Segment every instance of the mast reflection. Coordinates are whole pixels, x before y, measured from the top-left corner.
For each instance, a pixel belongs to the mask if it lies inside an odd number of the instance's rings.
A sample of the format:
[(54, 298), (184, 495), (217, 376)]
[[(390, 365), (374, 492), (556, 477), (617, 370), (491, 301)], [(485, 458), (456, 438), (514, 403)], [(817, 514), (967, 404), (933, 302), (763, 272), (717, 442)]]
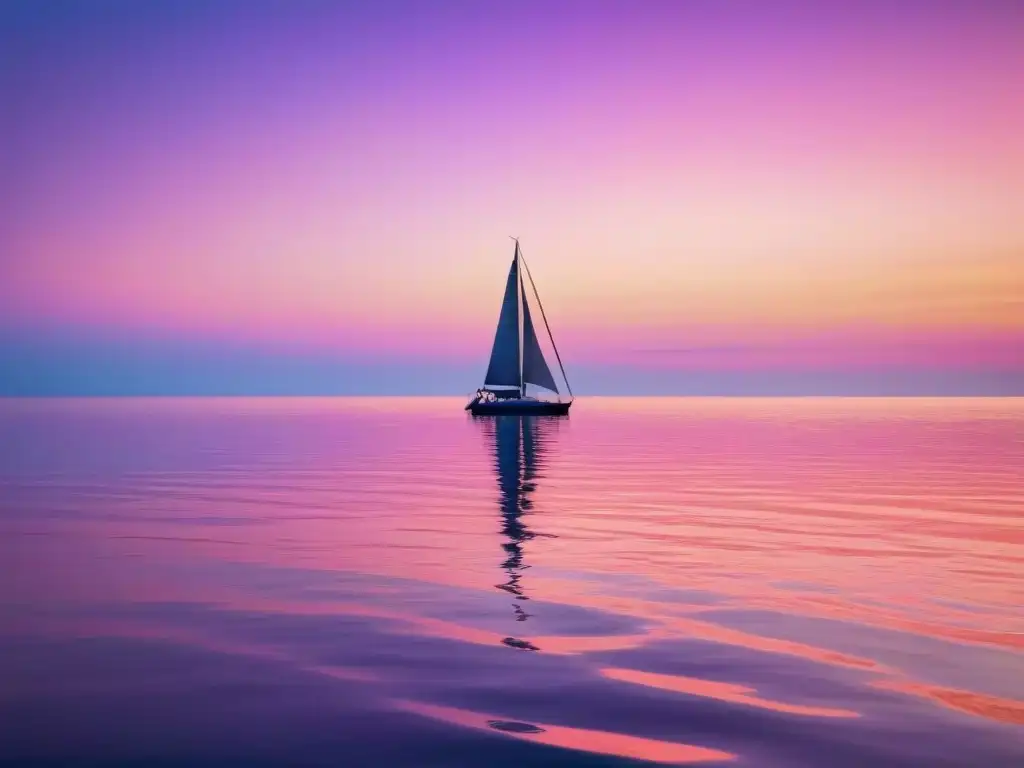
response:
[[(537, 536), (551, 536), (537, 533), (527, 525), (526, 518), (533, 508), (533, 494), (545, 464), (545, 455), (559, 427), (559, 419), (531, 416), (504, 415), (495, 417), (481, 417), (475, 418), (491, 444), (499, 487), (499, 502), (501, 529), (504, 539), (501, 545), (505, 555), (501, 565), (508, 579), (496, 587), (514, 596), (513, 609), (516, 621), (526, 621), (531, 615), (522, 603), (530, 599), (522, 581), (524, 571), (530, 567), (524, 561), (524, 544)], [(537, 650), (531, 643), (513, 638), (507, 638), (502, 642), (513, 647)]]

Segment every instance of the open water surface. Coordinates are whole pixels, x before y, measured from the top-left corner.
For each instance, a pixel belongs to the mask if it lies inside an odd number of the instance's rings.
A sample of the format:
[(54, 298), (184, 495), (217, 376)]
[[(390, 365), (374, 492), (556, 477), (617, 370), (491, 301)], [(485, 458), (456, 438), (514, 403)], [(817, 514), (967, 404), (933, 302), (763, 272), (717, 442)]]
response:
[(567, 419), (471, 418), (451, 399), (0, 400), (0, 764), (9, 765), (493, 766), (682, 763), (760, 766), (1021, 766), (1024, 756), (1024, 400), (581, 399)]

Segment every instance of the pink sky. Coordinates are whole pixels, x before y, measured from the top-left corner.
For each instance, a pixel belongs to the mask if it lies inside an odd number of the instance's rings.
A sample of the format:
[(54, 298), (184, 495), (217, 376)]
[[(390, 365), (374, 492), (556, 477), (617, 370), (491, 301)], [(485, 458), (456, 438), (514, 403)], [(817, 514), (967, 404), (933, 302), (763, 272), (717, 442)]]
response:
[(809, 5), (577, 3), (566, 2), (498, 10), (462, 3), (355, 10), (308, 5), (126, 6), (115, 16), (90, 8), (40, 15), (30, 5), (6, 11), (14, 64), (0, 84), (14, 117), (0, 260), (0, 326), (24, 341), (39, 328), (164, 335), (311, 350), (339, 355), (430, 353), (471, 362), (486, 358), (514, 233), (520, 237), (567, 360), (649, 366), (825, 368), (887, 366), (1019, 369), (1024, 358), (1024, 181), (1024, 14), (1012, 4), (862, 4), (852, 11)]

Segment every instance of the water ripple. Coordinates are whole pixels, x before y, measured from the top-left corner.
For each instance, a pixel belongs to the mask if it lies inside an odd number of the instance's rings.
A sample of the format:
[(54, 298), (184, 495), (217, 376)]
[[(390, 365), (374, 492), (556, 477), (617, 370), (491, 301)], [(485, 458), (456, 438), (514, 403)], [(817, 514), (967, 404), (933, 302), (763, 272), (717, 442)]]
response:
[(447, 399), (138, 400), (0, 401), (0, 465), (0, 720), (0, 764), (136, 764), (161, 755), (169, 763), (440, 765), (744, 761), (752, 765), (1024, 765), (1024, 528), (1023, 507), (1024, 401), (994, 400), (580, 400), (569, 419), (473, 419)]

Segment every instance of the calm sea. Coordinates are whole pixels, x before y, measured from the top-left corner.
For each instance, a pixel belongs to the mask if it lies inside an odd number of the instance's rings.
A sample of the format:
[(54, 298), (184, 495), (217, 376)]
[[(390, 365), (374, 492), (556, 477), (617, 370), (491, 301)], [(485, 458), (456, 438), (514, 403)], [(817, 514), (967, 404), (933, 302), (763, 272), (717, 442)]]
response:
[(761, 766), (1021, 766), (1024, 756), (1024, 400), (581, 399), (568, 419), (472, 419), (457, 399), (0, 400), (0, 762), (9, 765), (490, 766), (697, 763)]

